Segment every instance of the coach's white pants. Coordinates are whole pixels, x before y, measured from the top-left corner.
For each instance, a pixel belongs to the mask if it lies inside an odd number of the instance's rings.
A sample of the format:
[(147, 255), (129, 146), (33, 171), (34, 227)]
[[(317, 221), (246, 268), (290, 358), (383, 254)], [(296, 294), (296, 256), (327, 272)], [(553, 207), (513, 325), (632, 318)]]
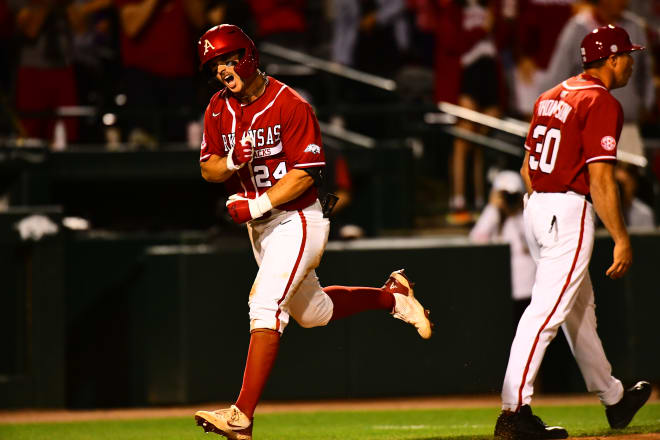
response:
[(302, 327), (313, 327), (327, 324), (333, 313), (333, 304), (328, 295), (323, 292), (314, 269), (319, 265), (327, 242), (329, 229), (329, 220), (323, 217), (319, 201), (304, 209), (296, 211), (287, 211), (273, 210), (273, 214), (267, 219), (249, 222), (248, 229), (255, 258), (259, 266), (259, 270), (252, 287), (249, 300), (251, 329), (264, 328), (276, 330), (282, 333), (292, 315)]
[(524, 213), (525, 232), (529, 247), (537, 265), (537, 271), (530, 304), (520, 320), (512, 346), (502, 392), (502, 409), (517, 410), (521, 405), (530, 404), (533, 393), (533, 384), (547, 347), (561, 325), (589, 390), (598, 393), (602, 403), (608, 405), (618, 402), (624, 393), (620, 381), (611, 376), (611, 368), (597, 334), (594, 295), (588, 271), (594, 240), (594, 214), (592, 205), (579, 195), (571, 193), (533, 193), (527, 202)]

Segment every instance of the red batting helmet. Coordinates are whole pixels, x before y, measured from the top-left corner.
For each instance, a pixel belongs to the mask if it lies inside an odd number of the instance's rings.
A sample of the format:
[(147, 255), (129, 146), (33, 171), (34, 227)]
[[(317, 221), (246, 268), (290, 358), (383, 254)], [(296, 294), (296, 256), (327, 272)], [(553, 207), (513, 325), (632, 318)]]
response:
[(240, 50), (244, 51), (242, 56), (234, 68), (235, 72), (242, 78), (246, 79), (252, 76), (256, 72), (259, 62), (258, 52), (254, 43), (240, 28), (234, 25), (226, 24), (221, 24), (210, 29), (201, 37), (198, 43), (198, 53), (200, 61), (200, 68), (203, 68), (206, 63), (217, 56)]
[(629, 35), (623, 28), (612, 25), (607, 25), (595, 29), (585, 36), (581, 44), (581, 55), (583, 64), (602, 59), (611, 55), (639, 50), (644, 50), (643, 46), (632, 44)]

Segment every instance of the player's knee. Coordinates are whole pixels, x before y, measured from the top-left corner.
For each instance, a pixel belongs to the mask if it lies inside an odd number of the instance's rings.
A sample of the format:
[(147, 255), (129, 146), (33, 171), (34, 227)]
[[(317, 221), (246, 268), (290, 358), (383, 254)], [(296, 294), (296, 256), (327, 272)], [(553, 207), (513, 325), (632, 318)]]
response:
[(301, 327), (306, 328), (312, 328), (326, 325), (329, 319), (319, 319), (319, 316), (313, 315), (309, 313), (304, 313), (299, 316), (293, 316), (296, 321)]
[(289, 305), (289, 313), (302, 328), (310, 328), (327, 325), (332, 316), (333, 310), (333, 304), (329, 297), (322, 291), (318, 291), (315, 295), (309, 296), (305, 296), (303, 301), (303, 296), (297, 297), (298, 301), (292, 301)]

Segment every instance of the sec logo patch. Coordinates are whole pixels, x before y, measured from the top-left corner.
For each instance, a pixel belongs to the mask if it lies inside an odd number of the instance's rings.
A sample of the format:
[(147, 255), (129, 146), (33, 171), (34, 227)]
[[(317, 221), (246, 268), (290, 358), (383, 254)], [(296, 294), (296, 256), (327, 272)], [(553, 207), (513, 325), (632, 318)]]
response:
[(616, 140), (611, 136), (606, 136), (602, 138), (600, 143), (602, 148), (608, 151), (611, 151), (615, 149), (616, 145)]

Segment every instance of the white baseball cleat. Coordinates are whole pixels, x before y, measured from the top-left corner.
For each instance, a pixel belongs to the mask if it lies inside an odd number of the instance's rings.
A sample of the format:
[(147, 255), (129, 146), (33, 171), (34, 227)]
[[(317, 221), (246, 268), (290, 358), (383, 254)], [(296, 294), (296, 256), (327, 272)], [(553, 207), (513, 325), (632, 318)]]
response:
[(216, 410), (216, 411), (197, 411), (194, 416), (198, 426), (202, 427), (206, 433), (212, 432), (233, 440), (252, 440), (252, 422), (241, 410), (234, 405), (229, 408)]
[(392, 272), (383, 287), (384, 290), (393, 294), (395, 301), (395, 305), (392, 314), (395, 318), (399, 319), (414, 326), (422, 338), (429, 339), (432, 334), (432, 325), (429, 318), (430, 311), (425, 309), (414, 296), (413, 289), (413, 284), (406, 276), (403, 269)]

